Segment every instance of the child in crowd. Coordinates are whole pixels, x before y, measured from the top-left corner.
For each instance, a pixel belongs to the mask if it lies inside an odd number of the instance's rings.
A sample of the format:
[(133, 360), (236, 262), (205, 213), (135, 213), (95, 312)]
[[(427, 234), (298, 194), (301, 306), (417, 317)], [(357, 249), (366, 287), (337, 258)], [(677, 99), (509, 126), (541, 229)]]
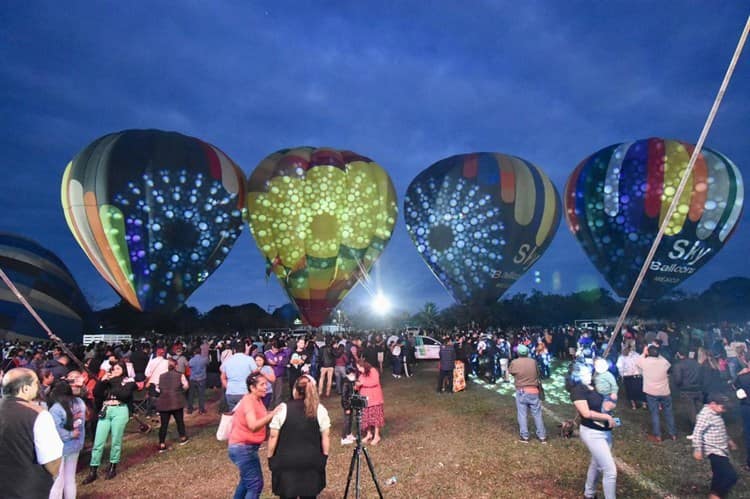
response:
[(348, 445), (354, 443), (356, 440), (355, 436), (351, 433), (351, 429), (353, 420), (353, 411), (351, 405), (351, 397), (354, 392), (354, 383), (357, 377), (357, 370), (353, 367), (347, 367), (345, 376), (342, 383), (341, 396), (341, 404), (344, 411), (342, 436), (341, 441), (341, 445)]
[(596, 391), (604, 397), (602, 405), (603, 413), (611, 414), (617, 405), (618, 391), (619, 388), (614, 376), (609, 370), (607, 361), (602, 358), (597, 358), (594, 362), (594, 371), (595, 369), (594, 383)]

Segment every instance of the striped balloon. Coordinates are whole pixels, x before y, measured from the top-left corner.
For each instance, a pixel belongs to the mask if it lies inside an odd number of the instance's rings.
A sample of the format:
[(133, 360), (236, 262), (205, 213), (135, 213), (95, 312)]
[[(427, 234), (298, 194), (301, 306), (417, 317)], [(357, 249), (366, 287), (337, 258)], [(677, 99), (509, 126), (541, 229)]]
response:
[(239, 167), (219, 149), (198, 139), (173, 132), (154, 130), (128, 130), (101, 137), (82, 150), (68, 165), (63, 176), (61, 194), (66, 220), (76, 240), (104, 279), (133, 307), (142, 311), (172, 311), (180, 307), (187, 299), (223, 261), (242, 230), (245, 189), (245, 177)]
[(545, 173), (538, 167), (520, 158), (503, 154), (482, 152), (458, 155), (440, 160), (419, 174), (407, 189), (404, 207), (407, 228), (418, 251), (430, 269), (457, 302), (465, 304), (492, 304), (525, 272), (533, 265), (551, 243), (559, 225), (561, 208), (559, 194)]
[[(569, 177), (565, 191), (566, 218), (570, 228), (594, 264), (617, 293), (623, 297), (628, 296), (671, 204), (694, 149), (693, 145), (679, 141), (651, 138), (607, 147), (584, 159)], [(644, 299), (657, 298), (692, 275), (718, 252), (733, 232), (742, 213), (744, 193), (742, 177), (737, 167), (719, 152), (704, 147), (698, 158), (676, 210), (668, 223), (665, 233), (638, 295)]]
[[(0, 233), (0, 266), (43, 320), (56, 335), (69, 342), (81, 342), (84, 323), (91, 310), (82, 292), (64, 263), (52, 252), (33, 241), (17, 235)], [(0, 285), (0, 329), (13, 335), (47, 339), (47, 334), (7, 287)]]

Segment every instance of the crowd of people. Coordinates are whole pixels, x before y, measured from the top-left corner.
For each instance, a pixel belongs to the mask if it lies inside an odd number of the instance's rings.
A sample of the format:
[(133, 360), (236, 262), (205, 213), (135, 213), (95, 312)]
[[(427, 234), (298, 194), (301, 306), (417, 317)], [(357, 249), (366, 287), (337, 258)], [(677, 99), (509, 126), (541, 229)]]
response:
[[(160, 425), (156, 444), (159, 452), (168, 450), (169, 422), (175, 420), (179, 446), (189, 443), (185, 422), (186, 415), (206, 413), (206, 391), (221, 389), (221, 412), (234, 415), (228, 443), (228, 456), (240, 472), (234, 497), (258, 497), (264, 485), (258, 449), (267, 440), (272, 489), (280, 497), (313, 497), (326, 487), (325, 467), (330, 446), (331, 411), (339, 405), (343, 415), (340, 445), (353, 445), (359, 432), (365, 445), (379, 445), (386, 420), (381, 378), (388, 369), (395, 380), (412, 375), (420, 340), (412, 334), (373, 333), (329, 336), (278, 334), (256, 337), (143, 338), (132, 343), (71, 345), (43, 342), (6, 342), (2, 350), (3, 394), (0, 417), (31, 438), (31, 453), (12, 463), (6, 454), (0, 458), (0, 475), (19, 472), (29, 481), (15, 480), (5, 494), (22, 497), (47, 486), (51, 497), (76, 497), (76, 463), (87, 439), (92, 441), (88, 473), (82, 484), (98, 480), (107, 442), (110, 446), (105, 479), (117, 477), (124, 431), (138, 397), (145, 417), (158, 415)], [(624, 328), (622, 336), (607, 349), (610, 329), (552, 328), (525, 328), (509, 331), (456, 331), (434, 334), (441, 342), (438, 366), (437, 392), (454, 393), (465, 389), (467, 379), (514, 383), (520, 442), (530, 443), (528, 415), (532, 416), (537, 441), (546, 444), (547, 434), (542, 415), (544, 380), (551, 376), (553, 359), (570, 363), (566, 384), (580, 424), (580, 438), (592, 456), (585, 483), (585, 497), (593, 497), (600, 474), (605, 498), (615, 497), (617, 471), (612, 453), (612, 430), (619, 422), (615, 411), (649, 409), (652, 429), (647, 438), (655, 443), (677, 438), (671, 390), (676, 389), (688, 408), (695, 459), (709, 459), (714, 475), (711, 492), (723, 498), (737, 479), (728, 457), (728, 448), (733, 445), (720, 421), (722, 412), (743, 392), (750, 393), (750, 364), (747, 333), (740, 327), (685, 328), (681, 330), (662, 325)], [(354, 392), (368, 398), (358, 428), (351, 427), (355, 421), (350, 399)], [(746, 448), (750, 448), (750, 403), (746, 396), (738, 400), (745, 429)], [(6, 430), (0, 433), (0, 448), (22, 448)], [(48, 437), (43, 446), (37, 444), (37, 431)], [(624, 403), (617, 399), (621, 380)]]

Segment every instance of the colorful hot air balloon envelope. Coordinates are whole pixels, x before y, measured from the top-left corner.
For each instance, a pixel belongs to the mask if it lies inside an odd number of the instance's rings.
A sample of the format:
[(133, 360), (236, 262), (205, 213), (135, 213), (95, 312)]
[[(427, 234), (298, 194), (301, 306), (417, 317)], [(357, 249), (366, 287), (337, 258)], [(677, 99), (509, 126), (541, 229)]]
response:
[(168, 312), (179, 308), (187, 299), (224, 260), (242, 229), (245, 185), (243, 172), (227, 155), (211, 144), (178, 133), (153, 130), (129, 130), (100, 137), (78, 154), (67, 166), (62, 180), (62, 202), (67, 222), (77, 241), (98, 271), (126, 302), (138, 310)]
[[(629, 295), (688, 165), (694, 146), (683, 142), (654, 138), (609, 146), (581, 161), (569, 178), (565, 190), (566, 219), (570, 228), (591, 260), (619, 296), (625, 297)], [(742, 213), (744, 192), (741, 175), (737, 167), (719, 152), (704, 147), (698, 158), (687, 184), (638, 293), (639, 298), (656, 299), (695, 273), (719, 251), (733, 232)]]
[[(80, 342), (85, 321), (91, 310), (82, 292), (70, 272), (64, 264), (54, 253), (35, 242), (17, 235), (0, 233), (0, 266), (14, 284), (51, 330), (63, 340), (71, 342)], [(10, 290), (0, 281), (0, 329), (20, 336), (47, 339), (47, 333)]]
[(460, 304), (484, 305), (496, 302), (509, 287), (540, 258), (552, 240), (559, 225), (561, 209), (560, 197), (552, 182), (540, 168), (520, 158), (503, 154), (482, 152), (458, 155), (440, 160), (419, 174), (408, 187), (404, 203), (404, 210), (407, 228), (419, 253), (437, 278)]
[(389, 241), (397, 218), (396, 194), (390, 178), (384, 169), (370, 159), (353, 152), (326, 148), (300, 147), (276, 152), (264, 159), (255, 169), (248, 181), (247, 203), (249, 224), (258, 247), (266, 259), (268, 273), (274, 273), (306, 322), (317, 327), (324, 323), (336, 306), (359, 280), (365, 277)]

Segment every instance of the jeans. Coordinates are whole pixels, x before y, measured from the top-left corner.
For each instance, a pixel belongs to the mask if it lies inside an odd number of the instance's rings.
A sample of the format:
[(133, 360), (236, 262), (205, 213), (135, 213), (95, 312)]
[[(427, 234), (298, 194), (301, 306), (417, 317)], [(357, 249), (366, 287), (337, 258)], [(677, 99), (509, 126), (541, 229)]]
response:
[(49, 495), (49, 499), (75, 499), (77, 494), (76, 477), (76, 471), (79, 453), (77, 452), (72, 454), (63, 456), (58, 475), (55, 480)]
[(668, 432), (672, 436), (676, 435), (676, 431), (674, 417), (672, 409), (672, 403), (671, 396), (654, 396), (646, 394), (647, 401), (652, 423), (652, 432), (654, 436), (661, 437), (661, 432), (659, 412), (659, 404), (662, 405)]
[(198, 406), (200, 412), (205, 412), (205, 404), (206, 380), (196, 380), (190, 379), (190, 386), (187, 401), (187, 409), (188, 413), (193, 412), (193, 402), (197, 394)]
[(228, 407), (227, 412), (233, 412), (236, 406), (241, 400), (244, 396), (244, 394), (226, 394), (225, 397)]
[(264, 485), (261, 467), (258, 452), (260, 445), (256, 444), (233, 444), (228, 447), (229, 458), (239, 469), (240, 480), (236, 488), (234, 495), (234, 499), (256, 499), (260, 497)]
[(587, 447), (591, 455), (591, 459), (588, 469), (584, 493), (584, 496), (591, 498), (595, 496), (598, 477), (600, 470), (602, 473), (602, 484), (605, 499), (616, 498), (616, 487), (617, 469), (611, 451), (611, 442), (607, 435), (612, 432), (593, 429), (580, 425), (580, 438)]
[(99, 466), (101, 461), (105, 445), (111, 431), (112, 439), (111, 437), (110, 463), (116, 464), (120, 462), (122, 446), (122, 441), (125, 428), (129, 419), (129, 411), (127, 405), (123, 405), (116, 406), (108, 406), (105, 417), (98, 420), (94, 442), (91, 454), (90, 466)]
[(687, 415), (691, 428), (695, 425), (697, 413), (703, 408), (703, 395), (701, 391), (681, 391), (679, 395), (681, 399), (685, 402)]
[(520, 429), (520, 436), (524, 439), (529, 438), (528, 423), (527, 421), (528, 409), (531, 409), (531, 413), (535, 423), (536, 433), (537, 437), (541, 440), (546, 439), (546, 432), (543, 421), (542, 414), (542, 408), (541, 401), (538, 394), (525, 393), (521, 390), (516, 390), (516, 396), (517, 416)]
[(346, 366), (336, 365), (334, 368), (334, 378), (336, 390), (338, 394), (341, 394), (343, 384), (346, 373)]

